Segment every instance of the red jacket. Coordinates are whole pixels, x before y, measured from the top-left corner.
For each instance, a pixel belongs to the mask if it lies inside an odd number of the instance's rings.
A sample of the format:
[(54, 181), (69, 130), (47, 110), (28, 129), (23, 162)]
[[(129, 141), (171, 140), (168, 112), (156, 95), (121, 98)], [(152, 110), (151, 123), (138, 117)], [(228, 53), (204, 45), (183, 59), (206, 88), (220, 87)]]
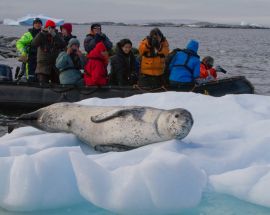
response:
[(213, 68), (207, 69), (205, 65), (202, 63), (201, 62), (200, 69), (200, 78), (207, 78), (209, 75), (215, 78), (215, 79), (217, 78), (217, 74), (215, 69)]
[(105, 46), (102, 42), (100, 42), (96, 44), (95, 48), (91, 50), (87, 56), (88, 60), (87, 64), (85, 66), (85, 72), (84, 77), (85, 85), (91, 86), (96, 85), (100, 86), (102, 85), (106, 85), (108, 82), (107, 74), (108, 56), (102, 54), (102, 52), (106, 52), (107, 50)]

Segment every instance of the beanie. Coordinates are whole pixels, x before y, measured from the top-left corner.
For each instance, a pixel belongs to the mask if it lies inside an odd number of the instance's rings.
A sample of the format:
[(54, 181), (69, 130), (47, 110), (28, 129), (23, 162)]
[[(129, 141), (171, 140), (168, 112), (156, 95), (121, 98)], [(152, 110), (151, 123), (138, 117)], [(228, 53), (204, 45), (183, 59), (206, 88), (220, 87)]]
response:
[(60, 30), (64, 29), (62, 28), (66, 29), (67, 33), (70, 34), (71, 34), (72, 30), (72, 24), (70, 23), (64, 23), (64, 24), (60, 26)]
[(202, 61), (206, 66), (213, 67), (214, 63), (214, 61), (213, 57), (209, 56), (205, 56), (207, 57), (204, 57)]
[(45, 24), (45, 28), (46, 28), (50, 27), (55, 28), (56, 26), (55, 22), (51, 20), (47, 20)]
[(43, 24), (41, 19), (37, 17), (37, 19), (36, 17), (33, 21), (33, 25), (36, 23), (40, 23), (42, 25)]
[(73, 45), (77, 45), (80, 46), (80, 44), (79, 40), (75, 38), (71, 38), (68, 43), (67, 47), (69, 48)]

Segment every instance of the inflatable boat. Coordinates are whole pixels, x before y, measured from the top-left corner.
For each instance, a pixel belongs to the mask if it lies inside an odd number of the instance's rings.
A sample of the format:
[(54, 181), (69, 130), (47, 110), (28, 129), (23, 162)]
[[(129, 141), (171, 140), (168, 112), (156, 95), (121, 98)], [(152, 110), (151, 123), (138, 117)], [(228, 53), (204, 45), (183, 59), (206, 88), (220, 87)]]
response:
[(94, 86), (88, 87), (78, 87), (71, 85), (49, 85), (51, 84), (42, 85), (38, 83), (29, 83), (9, 81), (0, 81), (0, 112), (5, 114), (13, 113), (17, 114), (32, 111), (51, 104), (59, 102), (76, 102), (84, 99), (96, 97), (101, 98), (112, 98), (119, 97), (123, 98), (138, 94), (149, 93), (156, 93), (168, 91), (185, 92), (190, 92), (199, 93), (212, 96), (223, 96), (227, 94), (254, 94), (254, 86), (243, 76), (236, 76), (234, 77), (226, 78), (198, 85), (190, 83), (188, 84), (181, 84), (176, 88), (168, 88), (162, 87), (158, 89), (144, 88), (136, 85), (124, 87), (116, 86), (106, 86), (98, 87)]

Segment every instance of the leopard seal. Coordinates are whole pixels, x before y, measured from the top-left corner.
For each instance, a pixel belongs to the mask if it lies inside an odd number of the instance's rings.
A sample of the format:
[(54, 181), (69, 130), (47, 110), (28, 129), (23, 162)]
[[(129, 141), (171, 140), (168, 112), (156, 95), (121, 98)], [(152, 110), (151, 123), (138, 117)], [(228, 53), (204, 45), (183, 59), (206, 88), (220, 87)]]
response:
[(21, 115), (17, 120), (25, 124), (50, 132), (62, 132), (73, 133), (82, 141), (92, 146), (95, 150), (104, 152), (111, 151), (123, 151), (158, 142), (174, 139), (181, 139), (187, 136), (191, 129), (193, 124), (193, 119), (191, 113), (185, 109), (179, 108), (168, 110), (159, 109), (150, 107), (138, 106), (88, 106), (71, 103), (57, 103), (30, 113)]

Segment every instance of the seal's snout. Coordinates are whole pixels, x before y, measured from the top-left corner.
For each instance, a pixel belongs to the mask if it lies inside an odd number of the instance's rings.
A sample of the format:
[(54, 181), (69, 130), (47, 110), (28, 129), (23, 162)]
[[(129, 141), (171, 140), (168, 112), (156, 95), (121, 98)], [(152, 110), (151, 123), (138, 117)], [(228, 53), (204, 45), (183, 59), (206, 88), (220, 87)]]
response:
[(184, 109), (174, 109), (173, 112), (169, 118), (169, 130), (172, 136), (177, 139), (181, 139), (187, 136), (191, 129), (193, 125), (193, 118), (190, 112)]

